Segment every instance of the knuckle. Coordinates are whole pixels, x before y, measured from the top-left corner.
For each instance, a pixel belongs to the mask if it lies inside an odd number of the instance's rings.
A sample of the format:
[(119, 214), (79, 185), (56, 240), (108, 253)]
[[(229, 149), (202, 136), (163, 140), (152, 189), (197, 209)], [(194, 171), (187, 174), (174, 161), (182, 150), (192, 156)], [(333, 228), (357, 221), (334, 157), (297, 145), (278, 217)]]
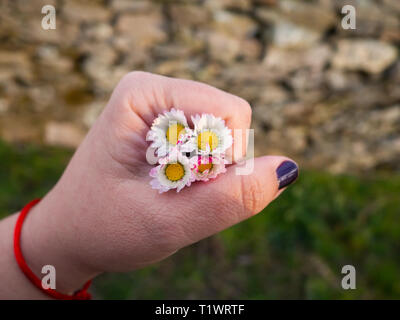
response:
[(249, 124), (251, 121), (252, 113), (252, 109), (249, 103), (244, 99), (240, 97), (236, 97), (238, 98), (238, 105), (240, 109), (240, 111), (243, 115)]
[(121, 78), (116, 87), (113, 95), (111, 99), (120, 103), (115, 103), (116, 106), (123, 105), (123, 102), (130, 101), (131, 97), (132, 97), (132, 93), (141, 88), (141, 83), (143, 83), (143, 79), (151, 74), (141, 71), (133, 71), (126, 74)]
[(261, 185), (259, 179), (248, 179), (242, 178), (241, 183), (242, 201), (244, 209), (247, 215), (256, 213), (262, 209), (262, 205), (264, 200), (264, 193)]
[(151, 76), (151, 74), (147, 72), (141, 71), (131, 71), (123, 76), (119, 83), (119, 86), (125, 87), (126, 85), (130, 85), (134, 82), (136, 82), (145, 78)]
[(149, 73), (142, 71), (132, 71), (128, 73), (123, 77), (127, 80), (135, 80), (142, 77), (146, 76)]

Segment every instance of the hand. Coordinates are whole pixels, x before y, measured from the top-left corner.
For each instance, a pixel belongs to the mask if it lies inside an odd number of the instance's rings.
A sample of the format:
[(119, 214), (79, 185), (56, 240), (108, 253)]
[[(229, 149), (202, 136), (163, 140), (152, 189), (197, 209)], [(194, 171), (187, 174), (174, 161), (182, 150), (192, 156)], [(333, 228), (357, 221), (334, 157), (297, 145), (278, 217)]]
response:
[(86, 280), (104, 271), (126, 271), (141, 267), (163, 259), (183, 247), (216, 233), (252, 216), (260, 211), (279, 195), (285, 185), (292, 181), (278, 179), (277, 169), (287, 158), (276, 156), (268, 156), (255, 159), (253, 173), (249, 175), (236, 175), (235, 165), (231, 165), (226, 173), (207, 183), (197, 182), (177, 193), (173, 190), (162, 194), (150, 188), (149, 171), (153, 166), (148, 163), (145, 156), (149, 143), (145, 139), (153, 120), (161, 113), (174, 107), (183, 110), (188, 119), (196, 113), (211, 113), (224, 119), (229, 129), (249, 129), (251, 118), (251, 109), (248, 103), (240, 98), (204, 84), (186, 80), (174, 79), (141, 72), (133, 72), (124, 77), (114, 91), (108, 104), (73, 157), (59, 182), (29, 215), (22, 232), (23, 248), (28, 263), (38, 274), (45, 263), (55, 265), (57, 272), (57, 290), (70, 292), (79, 288)]

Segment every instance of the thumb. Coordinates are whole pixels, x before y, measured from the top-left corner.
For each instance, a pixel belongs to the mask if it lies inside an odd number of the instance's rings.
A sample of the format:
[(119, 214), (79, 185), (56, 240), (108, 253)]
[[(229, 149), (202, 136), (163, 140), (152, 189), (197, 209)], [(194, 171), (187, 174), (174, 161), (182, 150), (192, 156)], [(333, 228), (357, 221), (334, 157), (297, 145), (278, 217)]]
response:
[(230, 166), (225, 174), (221, 174), (215, 179), (204, 184), (195, 184), (186, 190), (182, 190), (182, 196), (187, 198), (185, 202), (185, 210), (181, 211), (182, 215), (179, 223), (184, 231), (183, 245), (187, 245), (219, 232), (252, 216), (262, 210), (284, 190), (290, 183), (294, 182), (298, 175), (298, 167), (296, 163), (286, 157), (278, 156), (265, 156), (246, 161), (246, 166), (252, 169), (245, 174), (239, 174), (245, 172), (243, 163)]
[[(230, 195), (236, 204), (236, 215), (237, 219), (236, 223), (248, 218), (264, 209), (268, 204), (281, 194), (283, 190), (297, 179), (298, 175), (298, 165), (293, 161), (285, 157), (279, 156), (264, 156), (258, 158), (247, 160), (245, 164), (236, 164), (228, 168), (227, 173), (218, 177), (212, 187), (218, 189), (219, 193), (223, 190)], [(242, 170), (245, 166), (253, 170)], [(224, 229), (229, 226), (223, 226)], [(250, 161), (254, 161), (253, 165)]]

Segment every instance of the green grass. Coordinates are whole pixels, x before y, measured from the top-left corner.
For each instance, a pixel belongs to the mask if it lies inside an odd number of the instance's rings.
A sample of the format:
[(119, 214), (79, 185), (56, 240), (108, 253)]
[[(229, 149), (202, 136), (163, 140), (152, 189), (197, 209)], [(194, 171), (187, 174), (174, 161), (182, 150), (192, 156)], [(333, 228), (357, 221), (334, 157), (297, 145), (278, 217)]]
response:
[[(292, 298), (309, 299), (400, 298), (400, 177), (378, 175), (374, 177), (337, 176), (314, 171), (303, 171), (299, 180), (276, 201), (258, 215), (215, 236), (183, 249), (164, 261), (147, 268), (126, 274), (107, 274), (96, 279), (93, 289), (95, 297), (108, 299), (201, 298), (285, 299)], [(44, 195), (59, 178), (72, 153), (62, 149), (33, 146), (11, 146), (0, 142), (0, 217), (16, 211), (32, 198)], [(341, 267), (346, 264), (355, 265), (357, 272), (357, 290), (341, 290)]]

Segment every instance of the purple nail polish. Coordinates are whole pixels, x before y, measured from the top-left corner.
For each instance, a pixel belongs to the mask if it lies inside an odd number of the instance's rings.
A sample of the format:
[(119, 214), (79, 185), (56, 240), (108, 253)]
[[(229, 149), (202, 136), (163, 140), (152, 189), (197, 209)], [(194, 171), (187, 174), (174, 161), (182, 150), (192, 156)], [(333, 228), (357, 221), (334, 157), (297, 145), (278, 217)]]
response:
[(279, 166), (276, 171), (279, 184), (279, 189), (281, 189), (289, 185), (295, 181), (297, 179), (298, 175), (298, 167), (294, 162), (290, 161), (283, 161)]

